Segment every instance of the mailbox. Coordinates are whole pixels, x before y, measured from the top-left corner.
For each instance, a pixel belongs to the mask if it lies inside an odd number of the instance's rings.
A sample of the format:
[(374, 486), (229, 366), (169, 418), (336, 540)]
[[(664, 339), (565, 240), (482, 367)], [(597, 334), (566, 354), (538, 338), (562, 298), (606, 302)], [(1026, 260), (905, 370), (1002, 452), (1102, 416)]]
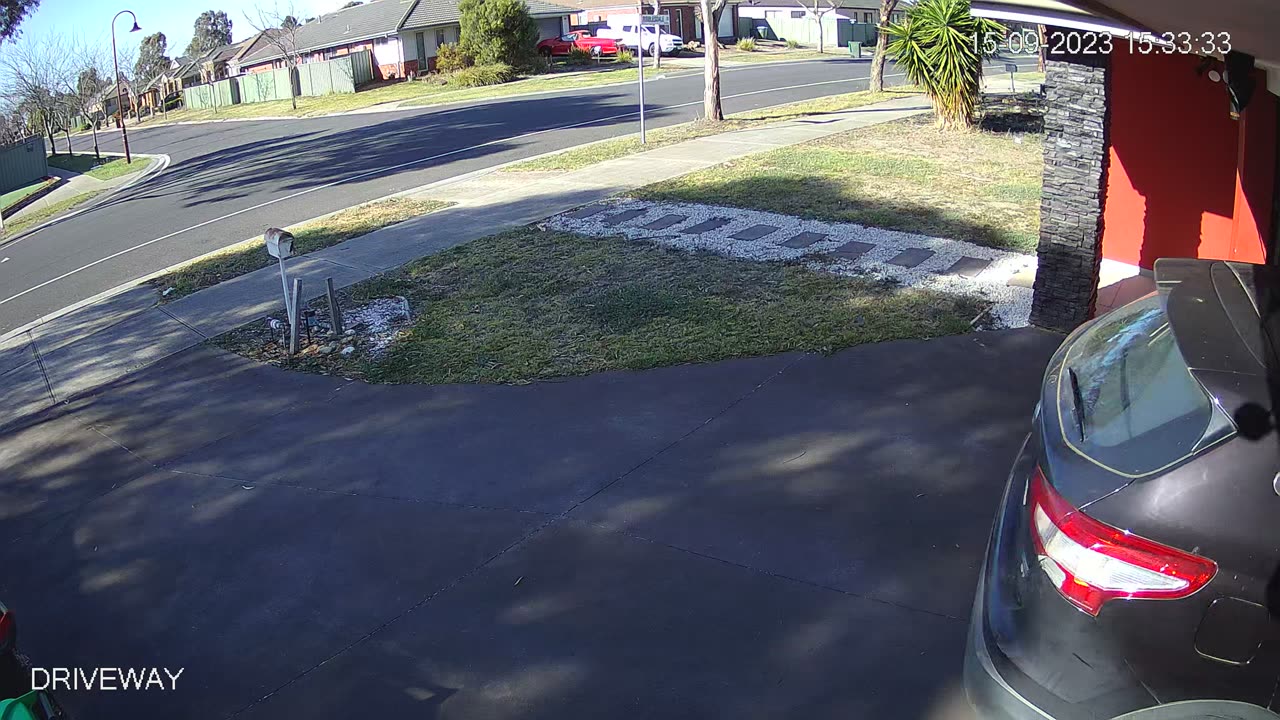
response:
[(265, 233), (265, 242), (268, 252), (272, 257), (283, 260), (292, 256), (293, 252), (293, 245), (294, 237), (288, 232), (278, 228), (270, 228)]

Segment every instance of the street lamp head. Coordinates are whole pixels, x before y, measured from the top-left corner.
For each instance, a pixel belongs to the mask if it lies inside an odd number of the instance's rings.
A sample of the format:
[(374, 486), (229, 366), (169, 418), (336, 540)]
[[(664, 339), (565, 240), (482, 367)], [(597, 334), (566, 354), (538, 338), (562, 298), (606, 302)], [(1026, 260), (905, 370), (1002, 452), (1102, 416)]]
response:
[(130, 32), (137, 32), (141, 30), (142, 28), (137, 24), (136, 20), (135, 20), (131, 29)]

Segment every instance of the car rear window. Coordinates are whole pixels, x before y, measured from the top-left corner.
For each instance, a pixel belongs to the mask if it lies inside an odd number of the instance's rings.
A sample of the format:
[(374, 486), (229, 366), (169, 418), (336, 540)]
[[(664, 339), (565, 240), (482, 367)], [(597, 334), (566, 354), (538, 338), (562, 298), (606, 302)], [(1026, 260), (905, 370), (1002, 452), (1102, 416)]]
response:
[(1058, 408), (1064, 440), (1076, 451), (1116, 473), (1135, 476), (1152, 473), (1178, 462), (1226, 436), (1233, 429), (1227, 417), (1192, 376), (1175, 342), (1160, 297), (1154, 294), (1107, 315), (1081, 334), (1067, 351), (1058, 378)]

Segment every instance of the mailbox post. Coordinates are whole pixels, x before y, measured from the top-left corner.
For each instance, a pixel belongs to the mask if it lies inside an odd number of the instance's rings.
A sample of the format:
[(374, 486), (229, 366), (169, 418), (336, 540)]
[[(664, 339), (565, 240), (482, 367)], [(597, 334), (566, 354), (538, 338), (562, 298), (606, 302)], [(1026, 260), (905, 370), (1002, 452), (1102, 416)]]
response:
[(285, 259), (292, 256), (294, 237), (287, 231), (277, 228), (269, 228), (264, 235), (266, 247), (269, 255), (278, 259), (282, 286), (289, 323), (293, 325), (296, 321), (295, 309), (289, 288), (288, 279), (284, 263)]

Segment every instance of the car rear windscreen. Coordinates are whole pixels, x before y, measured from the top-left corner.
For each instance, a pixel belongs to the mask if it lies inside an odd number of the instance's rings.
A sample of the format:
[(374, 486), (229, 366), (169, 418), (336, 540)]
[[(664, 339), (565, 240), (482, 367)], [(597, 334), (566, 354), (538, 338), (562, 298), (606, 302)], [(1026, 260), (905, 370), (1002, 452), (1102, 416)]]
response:
[(1118, 474), (1143, 476), (1177, 463), (1202, 448), (1225, 437), (1231, 430), (1231, 423), (1192, 376), (1174, 340), (1160, 297), (1154, 294), (1105, 316), (1081, 335), (1068, 350), (1058, 376), (1058, 407), (1064, 441), (1077, 452)]

